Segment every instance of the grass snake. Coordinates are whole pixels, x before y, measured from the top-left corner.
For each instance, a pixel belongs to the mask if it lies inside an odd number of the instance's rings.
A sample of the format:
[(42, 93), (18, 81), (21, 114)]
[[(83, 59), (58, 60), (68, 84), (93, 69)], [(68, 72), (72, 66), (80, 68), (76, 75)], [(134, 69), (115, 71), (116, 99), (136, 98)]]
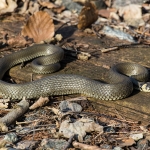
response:
[[(27, 48), (21, 51), (15, 52), (0, 59), (0, 73), (1, 71), (0, 78), (1, 78), (0, 83), (0, 91), (4, 97), (12, 99), (21, 99), (24, 97), (28, 99), (34, 98), (38, 98), (41, 96), (65, 95), (68, 94), (83, 94), (87, 96), (102, 100), (115, 100), (122, 99), (128, 97), (132, 93), (133, 89), (133, 84), (131, 79), (135, 78), (140, 81), (146, 81), (148, 78), (148, 73), (147, 69), (137, 64), (131, 63), (124, 63), (118, 64), (112, 67), (109, 72), (109, 84), (104, 83), (93, 80), (82, 76), (70, 74), (65, 74), (48, 76), (38, 80), (31, 82), (20, 84), (16, 84), (8, 83), (2, 80), (3, 76), (4, 76), (5, 72), (15, 65), (38, 57), (40, 57), (32, 62), (33, 69), (35, 72), (39, 72), (44, 73), (53, 72), (59, 69), (60, 67), (59, 61), (63, 59), (64, 51), (59, 47), (53, 45), (39, 44), (40, 45), (35, 45)], [(45, 56), (44, 60), (42, 56)], [(50, 66), (47, 64), (50, 62)], [(44, 67), (40, 64), (44, 64)], [(126, 76), (127, 74), (130, 78)]]

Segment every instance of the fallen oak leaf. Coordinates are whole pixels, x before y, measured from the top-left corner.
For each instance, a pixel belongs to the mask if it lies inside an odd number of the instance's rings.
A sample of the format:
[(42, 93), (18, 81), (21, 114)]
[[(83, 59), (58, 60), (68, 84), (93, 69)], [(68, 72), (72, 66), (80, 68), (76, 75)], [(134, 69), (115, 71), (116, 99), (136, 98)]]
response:
[(26, 37), (27, 36), (31, 38), (33, 38), (34, 42), (39, 43), (42, 41), (50, 41), (51, 39), (54, 35), (54, 27), (53, 20), (50, 15), (46, 12), (39, 11), (39, 12), (34, 13), (29, 19), (27, 22), (27, 23), (22, 30), (21, 34)]
[(98, 19), (98, 14), (96, 8), (96, 7), (93, 3), (87, 2), (89, 3), (86, 3), (84, 7), (82, 9), (79, 15), (79, 19), (78, 26), (77, 24), (78, 29), (84, 29), (89, 26), (93, 23)]

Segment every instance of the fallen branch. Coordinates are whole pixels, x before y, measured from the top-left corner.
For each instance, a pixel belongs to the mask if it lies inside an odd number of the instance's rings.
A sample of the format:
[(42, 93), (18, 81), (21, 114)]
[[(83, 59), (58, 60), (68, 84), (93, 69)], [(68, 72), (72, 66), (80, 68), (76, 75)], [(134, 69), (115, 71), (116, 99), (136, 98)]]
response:
[(17, 120), (17, 118), (24, 114), (28, 109), (29, 107), (29, 103), (25, 100), (24, 99), (17, 104), (17, 108), (8, 113), (7, 115), (1, 118), (0, 119), (0, 123), (2, 123), (6, 125), (6, 126), (11, 124), (12, 123)]

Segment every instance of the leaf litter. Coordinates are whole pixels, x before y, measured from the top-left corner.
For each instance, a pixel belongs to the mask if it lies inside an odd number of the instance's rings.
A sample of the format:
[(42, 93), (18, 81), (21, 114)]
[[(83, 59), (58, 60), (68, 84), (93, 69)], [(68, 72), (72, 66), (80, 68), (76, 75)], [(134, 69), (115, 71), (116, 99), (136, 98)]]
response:
[[(18, 113), (18, 112), (10, 116), (14, 119), (9, 124), (9, 118), (5, 119), (7, 115), (1, 118), (1, 124), (0, 147), (5, 148), (11, 147), (15, 149), (62, 149), (66, 147), (72, 149), (78, 148), (79, 149), (114, 149), (112, 150), (121, 149), (149, 149), (150, 141), (150, 129), (149, 125), (143, 126), (138, 122), (119, 119), (118, 115), (108, 116), (104, 114), (99, 114), (91, 108), (91, 104), (84, 99), (80, 98), (66, 104), (65, 105), (69, 111), (64, 113), (60, 110), (60, 106), (56, 103), (52, 103), (52, 106), (50, 105), (51, 101), (47, 101), (47, 97), (45, 100), (38, 101), (33, 108), (34, 110), (25, 113), (26, 109)], [(148, 44), (150, 35), (149, 32), (149, 3), (145, 3), (141, 0), (136, 1), (132, 0), (128, 1), (119, 0), (115, 0), (110, 3), (106, 0), (106, 6), (110, 9), (112, 8), (117, 10), (108, 12), (104, 6), (103, 11), (98, 10), (94, 3), (87, 1), (80, 0), (76, 1), (44, 1), (40, 0), (36, 1), (29, 0), (25, 1), (7, 0), (0, 0), (0, 13), (2, 17), (12, 12), (12, 16), (16, 14), (27, 15), (26, 23), (20, 29), (17, 33), (13, 32), (8, 32), (9, 30), (1, 26), (0, 31), (4, 34), (0, 37), (0, 41), (3, 45), (7, 44), (11, 47), (24, 47), (33, 43), (39, 43), (43, 42), (50, 43), (55, 34), (55, 27), (54, 22), (67, 24), (68, 26), (75, 25), (80, 29), (85, 30), (92, 27), (92, 31), (91, 34), (95, 34), (99, 37), (102, 36), (102, 30), (101, 26), (110, 28), (111, 32), (110, 35), (105, 31), (106, 36), (110, 36), (117, 37), (124, 40), (124, 37), (134, 43), (134, 38), (136, 38), (138, 42)], [(58, 40), (54, 40), (58, 45), (63, 40), (63, 36), (59, 36)], [(87, 61), (91, 55), (88, 55), (88, 58), (82, 58), (78, 55), (78, 59), (85, 60)], [(7, 106), (7, 108), (12, 108), (14, 112), (18, 111), (18, 107), (14, 108)], [(80, 112), (76, 111), (75, 106), (80, 108)], [(88, 105), (83, 105), (80, 101), (84, 101)], [(141, 12), (143, 7), (146, 11), (145, 13)], [(5, 23), (10, 21), (3, 19), (4, 24)], [(112, 30), (113, 30), (119, 32), (114, 34)], [(130, 31), (133, 26), (134, 32)], [(24, 117), (17, 118), (21, 115)], [(120, 37), (123, 32), (124, 34)]]

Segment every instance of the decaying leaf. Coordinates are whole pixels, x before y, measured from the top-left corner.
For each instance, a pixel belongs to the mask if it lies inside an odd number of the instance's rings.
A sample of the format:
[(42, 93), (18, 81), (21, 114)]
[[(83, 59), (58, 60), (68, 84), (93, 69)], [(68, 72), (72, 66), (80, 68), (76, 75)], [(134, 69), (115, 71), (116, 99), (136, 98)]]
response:
[(67, 120), (63, 121), (60, 126), (59, 131), (60, 134), (63, 134), (64, 137), (69, 138), (74, 135), (75, 135), (79, 138), (78, 139), (80, 142), (84, 140), (83, 139), (86, 134), (86, 132), (91, 132), (95, 131), (96, 132), (100, 132), (102, 135), (103, 131), (103, 126), (100, 125), (94, 122), (92, 119), (88, 118), (82, 118), (76, 121), (72, 122), (71, 122)]
[(32, 43), (32, 40), (28, 40), (28, 41), (22, 36), (21, 35), (17, 35), (17, 36), (11, 38), (6, 41), (8, 42), (6, 42), (9, 46), (14, 47), (26, 47), (24, 46), (28, 45)]
[(8, 142), (8, 141), (4, 139), (0, 139), (0, 150), (7, 150), (7, 148), (3, 148), (7, 145), (5, 144), (10, 144), (10, 142)]
[(36, 2), (28, 0), (25, 0), (23, 5), (20, 9), (19, 13), (21, 14), (25, 13), (34, 14), (34, 13), (39, 11), (40, 7), (40, 5)]
[(122, 147), (127, 146), (131, 146), (136, 143), (135, 142), (132, 138), (127, 138), (129, 139), (124, 139), (121, 141), (120, 142), (118, 141), (119, 146)]
[(54, 4), (51, 2), (44, 1), (38, 0), (39, 4), (43, 6), (44, 7), (46, 7), (50, 9), (58, 7), (58, 6)]
[(46, 7), (53, 10), (54, 12), (58, 13), (62, 12), (65, 8), (64, 6), (57, 5), (51, 2), (44, 1), (38, 0), (39, 4), (44, 7)]
[(79, 21), (77, 27), (78, 25), (78, 29), (84, 29), (89, 26), (93, 23), (98, 19), (98, 12), (97, 14), (96, 6), (92, 3), (86, 3), (82, 10), (81, 11), (79, 15)]
[(47, 42), (51, 40), (51, 39), (54, 35), (54, 27), (53, 20), (47, 12), (44, 12), (40, 11), (38, 12), (37, 12), (30, 17), (27, 23), (24, 27), (22, 31), (22, 35), (25, 36), (29, 36), (27, 37), (33, 38), (34, 42), (39, 43), (42, 41), (47, 41)]
[(13, 12), (17, 6), (17, 2), (16, 2), (13, 0), (7, 0), (7, 2), (6, 2), (3, 0), (4, 1), (0, 0), (3, 2), (0, 2), (1, 7), (0, 5), (1, 10), (0, 8), (0, 14), (3, 14), (9, 12)]

